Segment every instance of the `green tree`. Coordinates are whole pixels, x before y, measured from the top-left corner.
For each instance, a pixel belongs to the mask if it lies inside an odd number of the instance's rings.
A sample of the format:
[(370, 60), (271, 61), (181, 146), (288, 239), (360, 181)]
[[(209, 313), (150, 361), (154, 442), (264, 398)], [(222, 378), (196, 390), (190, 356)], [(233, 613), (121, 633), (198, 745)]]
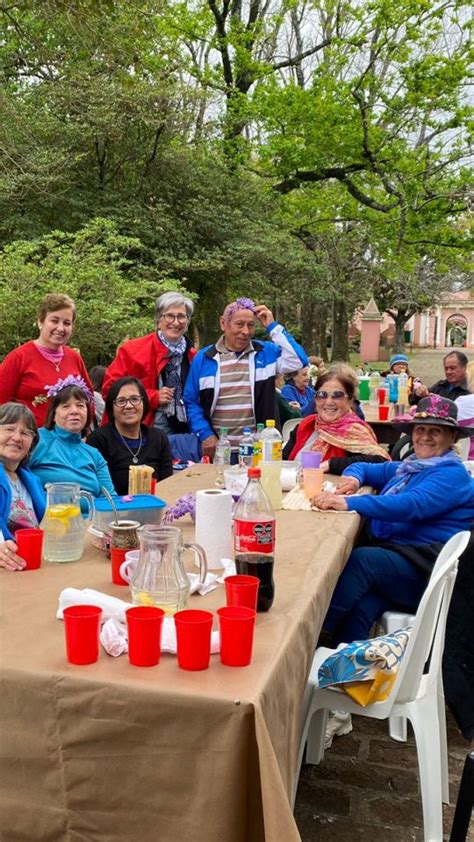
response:
[(114, 357), (117, 345), (127, 337), (150, 332), (154, 324), (154, 303), (158, 295), (170, 289), (186, 291), (177, 280), (162, 275), (150, 264), (148, 251), (139, 240), (118, 234), (115, 223), (102, 219), (96, 219), (74, 234), (58, 231), (30, 241), (17, 241), (0, 252), (0, 356), (35, 335), (36, 313), (40, 299), (48, 292), (63, 292), (72, 296), (77, 304), (77, 322), (72, 343), (79, 348), (87, 364), (107, 363)]

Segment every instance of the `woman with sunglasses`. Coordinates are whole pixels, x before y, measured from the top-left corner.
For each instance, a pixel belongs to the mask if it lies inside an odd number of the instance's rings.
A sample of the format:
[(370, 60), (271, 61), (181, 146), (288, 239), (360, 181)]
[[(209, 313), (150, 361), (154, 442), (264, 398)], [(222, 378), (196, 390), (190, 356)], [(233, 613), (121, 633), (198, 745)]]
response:
[(158, 298), (155, 306), (156, 330), (147, 335), (126, 341), (118, 349), (116, 358), (107, 369), (103, 384), (102, 393), (105, 399), (113, 383), (124, 376), (134, 376), (142, 382), (148, 397), (147, 409), (143, 419), (143, 423), (158, 427), (168, 434), (188, 433), (189, 429), (183, 398), (183, 391), (190, 364), (196, 352), (186, 334), (195, 307), (192, 300), (177, 292), (167, 292)]
[(22, 570), (26, 563), (17, 553), (17, 547), (13, 538), (16, 531), (23, 528), (37, 528), (44, 514), (46, 499), (44, 491), (40, 483), (27, 466), (28, 459), (38, 440), (38, 432), (34, 417), (30, 410), (21, 403), (8, 402), (0, 406), (0, 566), (11, 571)]
[(388, 453), (378, 444), (374, 433), (370, 426), (355, 413), (354, 406), (356, 395), (355, 379), (342, 367), (333, 367), (318, 377), (315, 388), (315, 403), (316, 413), (305, 418), (292, 432), (283, 452), (283, 459), (300, 460), (302, 451), (315, 451), (321, 453), (321, 466), (324, 470), (334, 474), (341, 474), (344, 469), (354, 462), (384, 462), (390, 459)]
[(136, 377), (124, 377), (114, 382), (107, 393), (105, 407), (109, 421), (106, 425), (92, 432), (87, 439), (87, 444), (98, 449), (108, 464), (114, 486), (118, 494), (128, 494), (129, 471), (130, 465), (147, 465), (154, 468), (154, 477), (159, 481), (173, 474), (172, 454), (166, 433), (154, 427), (148, 427), (142, 422), (149, 410), (149, 403), (147, 393), (142, 383)]

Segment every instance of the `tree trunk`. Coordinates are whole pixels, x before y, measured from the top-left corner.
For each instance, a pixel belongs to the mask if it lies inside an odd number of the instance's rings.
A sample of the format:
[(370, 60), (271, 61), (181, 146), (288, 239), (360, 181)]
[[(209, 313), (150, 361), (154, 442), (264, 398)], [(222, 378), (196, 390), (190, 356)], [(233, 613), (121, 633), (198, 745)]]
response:
[(406, 311), (399, 311), (394, 318), (395, 322), (395, 346), (394, 350), (398, 353), (403, 353), (405, 345), (404, 338), (405, 324), (409, 317)]
[(199, 294), (199, 300), (195, 312), (195, 316), (193, 321), (199, 332), (200, 343), (201, 347), (216, 341), (222, 333), (219, 322), (219, 317), (223, 312), (228, 302), (229, 304), (227, 289), (224, 283), (219, 283), (212, 286), (212, 290), (208, 285), (195, 289)]
[(314, 320), (316, 341), (315, 344), (315, 353), (321, 357), (326, 362), (328, 362), (328, 354), (326, 341), (328, 320), (329, 316), (329, 310), (327, 306), (315, 302), (314, 306), (315, 310)]
[(332, 342), (332, 350), (331, 361), (349, 361), (348, 318), (346, 304), (344, 300), (335, 300), (333, 309)]
[(319, 353), (317, 332), (316, 307), (314, 300), (310, 299), (303, 299), (301, 307), (301, 343), (309, 355)]

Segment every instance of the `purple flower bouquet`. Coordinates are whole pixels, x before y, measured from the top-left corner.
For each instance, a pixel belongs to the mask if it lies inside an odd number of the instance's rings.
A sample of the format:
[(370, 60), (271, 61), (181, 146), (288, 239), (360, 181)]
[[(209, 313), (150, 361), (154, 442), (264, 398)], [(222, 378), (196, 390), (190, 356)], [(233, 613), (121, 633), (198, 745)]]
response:
[(192, 521), (195, 522), (195, 510), (196, 504), (195, 495), (192, 493), (188, 493), (177, 499), (176, 504), (166, 509), (163, 521), (164, 524), (169, 524), (182, 517), (187, 514), (190, 514)]

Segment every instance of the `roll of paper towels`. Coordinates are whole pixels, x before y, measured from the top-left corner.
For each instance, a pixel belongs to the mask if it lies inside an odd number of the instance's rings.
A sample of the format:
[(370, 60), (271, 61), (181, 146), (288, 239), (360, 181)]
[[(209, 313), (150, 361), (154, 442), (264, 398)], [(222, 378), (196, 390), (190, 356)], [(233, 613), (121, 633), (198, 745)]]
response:
[(231, 527), (232, 523), (232, 497), (229, 491), (216, 489), (204, 489), (196, 492), (196, 517), (195, 540), (206, 550), (208, 569), (222, 569), (224, 566), (221, 560), (233, 555)]

